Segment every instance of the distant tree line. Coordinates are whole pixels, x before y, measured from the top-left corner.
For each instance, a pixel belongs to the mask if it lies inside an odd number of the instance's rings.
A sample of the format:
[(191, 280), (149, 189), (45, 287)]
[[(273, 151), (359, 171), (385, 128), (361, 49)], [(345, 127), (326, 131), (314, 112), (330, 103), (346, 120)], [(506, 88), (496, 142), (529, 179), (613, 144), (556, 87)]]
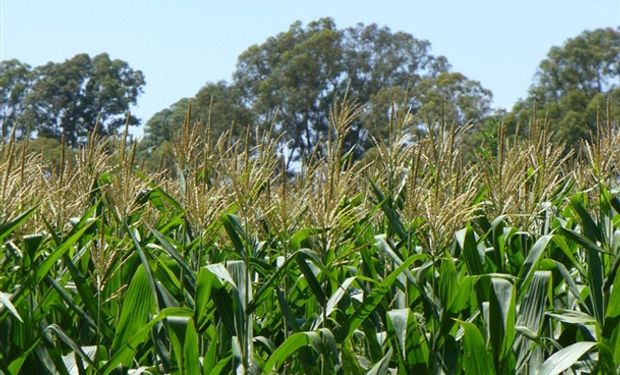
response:
[[(140, 147), (147, 156), (161, 154), (161, 148), (173, 139), (184, 123), (208, 125), (214, 138), (227, 131), (237, 138), (243, 135), (248, 126), (270, 131), (281, 140), (281, 146), (291, 162), (321, 152), (319, 140), (328, 138), (330, 106), (346, 97), (363, 106), (361, 115), (352, 125), (346, 143), (358, 157), (372, 147), (374, 140), (386, 138), (390, 114), (405, 107), (413, 116), (410, 132), (414, 135), (433, 123), (472, 125), (466, 143), (475, 148), (487, 140), (502, 122), (508, 131), (524, 130), (535, 116), (546, 120), (556, 137), (573, 147), (596, 132), (596, 123), (611, 121), (616, 125), (620, 109), (620, 28), (608, 28), (586, 31), (551, 50), (539, 66), (527, 96), (515, 104), (511, 111), (491, 109), (492, 93), (478, 82), (452, 70), (447, 58), (431, 54), (430, 42), (372, 24), (338, 29), (332, 19), (324, 18), (305, 25), (299, 22), (293, 23), (288, 30), (250, 47), (239, 56), (232, 82), (208, 82), (194, 97), (181, 99), (148, 120)], [(62, 63), (51, 63), (34, 68), (15, 60), (0, 62), (0, 132), (5, 141), (13, 131), (18, 138), (36, 135), (65, 140), (69, 146), (77, 147), (96, 126), (101, 134), (114, 134), (123, 123), (138, 125), (140, 120), (128, 114), (130, 106), (136, 103), (145, 83), (143, 74), (121, 60), (111, 60), (107, 53), (92, 57), (82, 53)]]
[(182, 123), (189, 101), (192, 105), (192, 122), (208, 123), (216, 134), (234, 124), (233, 131), (240, 132), (249, 124), (264, 129), (272, 129), (273, 135), (281, 138), (291, 160), (302, 158), (315, 151), (320, 139), (327, 139), (330, 106), (346, 97), (363, 106), (362, 116), (352, 125), (347, 141), (347, 147), (354, 147), (358, 156), (372, 145), (373, 138), (385, 138), (390, 113), (395, 105), (409, 108), (413, 114), (420, 114), (414, 128), (431, 119), (440, 118), (449, 123), (464, 124), (469, 121), (478, 122), (491, 113), (491, 93), (478, 82), (452, 70), (446, 57), (431, 54), (430, 43), (403, 32), (393, 32), (388, 28), (362, 24), (339, 30), (332, 19), (324, 18), (306, 25), (296, 22), (286, 31), (268, 39), (263, 44), (251, 46), (239, 56), (232, 82), (207, 83), (193, 98), (185, 98), (153, 116), (146, 124), (144, 143), (151, 147), (159, 144), (170, 136)]
[(145, 83), (144, 75), (141, 71), (132, 69), (126, 62), (117, 59), (113, 60), (105, 53), (92, 57), (86, 54), (80, 54), (60, 63), (49, 63), (33, 68), (17, 60), (0, 61), (0, 128), (1, 136), (5, 141), (14, 131), (18, 139), (35, 135), (57, 139), (64, 138), (67, 144), (74, 147), (84, 142), (87, 135), (96, 128), (101, 135), (111, 135), (127, 121), (130, 125), (139, 125), (139, 120), (134, 116), (129, 115), (129, 107), (136, 103)]

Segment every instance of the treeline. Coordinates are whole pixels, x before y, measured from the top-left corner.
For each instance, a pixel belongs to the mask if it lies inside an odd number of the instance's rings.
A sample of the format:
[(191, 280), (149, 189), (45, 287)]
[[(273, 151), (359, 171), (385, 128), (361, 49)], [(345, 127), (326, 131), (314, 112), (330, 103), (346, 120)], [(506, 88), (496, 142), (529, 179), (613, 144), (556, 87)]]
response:
[(125, 123), (132, 125), (140, 124), (138, 119), (128, 115), (130, 106), (136, 104), (145, 82), (143, 73), (130, 67), (126, 62), (117, 59), (113, 60), (104, 53), (91, 58), (88, 54), (80, 54), (61, 63), (50, 63), (34, 68), (17, 60), (0, 61), (0, 128), (3, 141), (8, 139), (13, 131), (18, 139), (30, 137), (34, 135), (47, 138), (64, 139), (69, 146), (75, 147), (83, 144), (87, 136), (95, 130), (102, 135), (112, 135)]
[[(549, 51), (546, 59), (541, 62), (527, 96), (509, 111), (491, 108), (492, 93), (478, 82), (452, 70), (446, 57), (432, 54), (430, 42), (374, 24), (338, 29), (332, 19), (325, 18), (305, 25), (297, 21), (286, 31), (250, 47), (240, 55), (231, 82), (208, 82), (194, 97), (182, 99), (148, 119), (139, 148), (146, 158), (162, 160), (170, 153), (168, 144), (179, 132), (185, 122), (205, 125), (214, 140), (227, 131), (232, 138), (255, 134), (245, 131), (248, 127), (266, 132), (279, 139), (282, 153), (288, 162), (323, 154), (323, 140), (329, 139), (329, 110), (337, 100), (350, 100), (360, 105), (360, 113), (350, 125), (345, 145), (357, 158), (387, 136), (391, 117), (406, 107), (413, 116), (408, 133), (413, 138), (436, 124), (471, 126), (462, 144), (474, 149), (487, 145), (492, 150), (500, 123), (508, 134), (527, 130), (528, 124), (536, 118), (547, 123), (558, 140), (573, 148), (596, 132), (596, 125), (617, 119), (620, 97), (620, 27), (586, 31)], [(42, 137), (62, 139), (71, 147), (79, 146), (94, 129), (102, 135), (114, 135), (123, 124), (138, 125), (139, 119), (128, 115), (130, 106), (136, 103), (145, 83), (143, 74), (120, 60), (111, 60), (107, 53), (92, 57), (82, 53), (62, 63), (51, 63), (34, 68), (15, 60), (0, 62), (0, 127), (4, 141), (12, 134), (17, 138)]]

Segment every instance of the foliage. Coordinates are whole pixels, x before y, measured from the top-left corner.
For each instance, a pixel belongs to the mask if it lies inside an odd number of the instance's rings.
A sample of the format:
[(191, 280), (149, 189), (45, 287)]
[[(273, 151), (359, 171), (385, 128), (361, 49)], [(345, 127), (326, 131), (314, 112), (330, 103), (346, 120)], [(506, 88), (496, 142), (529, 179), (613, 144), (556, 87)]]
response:
[(208, 131), (216, 135), (221, 135), (230, 130), (237, 139), (244, 134), (244, 130), (255, 122), (251, 111), (243, 106), (237, 87), (229, 85), (222, 81), (217, 83), (208, 83), (191, 99), (184, 98), (173, 104), (170, 108), (162, 110), (151, 117), (146, 124), (145, 131), (145, 137), (141, 144), (141, 148), (154, 150), (163, 143), (172, 141), (178, 136), (184, 123), (188, 121), (192, 124), (200, 123), (207, 126)]
[(175, 180), (139, 170), (135, 146), (120, 137), (105, 141), (93, 135), (86, 146), (76, 152), (75, 161), (43, 174), (45, 162), (12, 141), (0, 148), (0, 306), (0, 370), (6, 373), (206, 373), (258, 373), (363, 374), (414, 373), (557, 374), (567, 370), (616, 374), (620, 368), (620, 260), (620, 198), (609, 159), (619, 160), (618, 134), (608, 129), (609, 138), (590, 145), (592, 158), (563, 161), (563, 151), (542, 129), (529, 137), (511, 140), (498, 136), (497, 150), (468, 163), (458, 153), (462, 128), (433, 126), (414, 142), (401, 142), (412, 116), (394, 111), (387, 140), (375, 146), (375, 159), (355, 163), (346, 147), (346, 134), (361, 110), (344, 102), (330, 110), (330, 137), (323, 146), (327, 157), (305, 161), (298, 176), (286, 175), (274, 139), (260, 133), (252, 137), (256, 142), (218, 140), (214, 145), (197, 136), (202, 131), (186, 122), (174, 147), (178, 173)]
[(140, 121), (129, 113), (130, 106), (135, 104), (145, 82), (141, 71), (132, 69), (126, 62), (117, 59), (113, 60), (105, 53), (92, 57), (86, 54), (80, 54), (61, 63), (50, 63), (33, 69), (15, 60), (0, 63), (0, 79), (2, 83), (0, 97), (0, 108), (3, 140), (15, 126), (19, 138), (29, 138), (33, 133), (39, 136), (59, 139), (64, 138), (69, 145), (74, 147), (85, 142), (87, 136), (96, 128), (99, 134), (113, 135), (123, 124), (137, 125)]
[[(18, 120), (24, 110), (25, 102), (25, 96), (27, 95), (31, 82), (31, 76), (32, 72), (30, 66), (22, 63), (17, 60), (10, 60), (6, 61), (0, 61), (0, 134), (3, 141), (7, 140), (12, 129), (16, 128)], [(25, 132), (22, 128), (21, 133)]]
[[(507, 121), (514, 128), (517, 123), (524, 123), (533, 117), (544, 118), (552, 125), (558, 139), (566, 142), (572, 148), (576, 148), (581, 140), (591, 139), (591, 134), (597, 134), (596, 124), (607, 121), (617, 123), (620, 113), (615, 105), (620, 99), (620, 88), (617, 83), (620, 78), (620, 29), (606, 28), (589, 31), (585, 31), (576, 37), (568, 40), (560, 47), (551, 47), (546, 59), (540, 63), (534, 82), (526, 99), (517, 103)], [(614, 104), (610, 107), (608, 103)]]
[[(448, 123), (464, 124), (469, 121), (477, 121), (490, 111), (491, 92), (459, 73), (452, 72), (445, 57), (431, 55), (429, 43), (402, 32), (392, 32), (389, 28), (362, 24), (339, 30), (332, 19), (324, 18), (305, 25), (299, 22), (292, 24), (288, 30), (250, 47), (239, 56), (233, 82), (229, 85), (222, 83), (206, 85), (192, 101), (192, 121), (209, 119), (215, 139), (232, 124), (246, 126), (251, 123), (281, 139), (288, 161), (311, 157), (312, 153), (324, 154), (325, 150), (318, 148), (329, 136), (329, 110), (338, 98), (347, 97), (364, 106), (363, 113), (349, 129), (346, 140), (347, 148), (356, 145), (354, 156), (359, 157), (364, 150), (373, 146), (372, 139), (386, 137), (385, 129), (377, 125), (387, 122), (394, 101), (403, 107), (409, 107), (412, 113), (424, 113), (410, 131), (415, 132), (415, 127), (441, 118)], [(154, 116), (146, 132), (146, 139), (149, 144), (156, 143), (164, 132), (163, 127), (180, 128), (187, 105), (178, 103)]]

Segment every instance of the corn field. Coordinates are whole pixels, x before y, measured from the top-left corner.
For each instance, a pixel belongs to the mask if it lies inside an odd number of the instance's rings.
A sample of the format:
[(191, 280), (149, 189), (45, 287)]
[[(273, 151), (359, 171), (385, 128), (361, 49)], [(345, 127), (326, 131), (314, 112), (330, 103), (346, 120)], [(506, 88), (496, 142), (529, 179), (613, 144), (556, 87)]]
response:
[(427, 128), (423, 136), (407, 137), (411, 114), (394, 114), (388, 139), (377, 140), (372, 155), (354, 162), (343, 141), (359, 108), (344, 103), (335, 107), (331, 115), (331, 134), (315, 157), (304, 161), (295, 173), (285, 170), (276, 140), (258, 132), (239, 141), (226, 136), (213, 141), (204, 126), (185, 124), (174, 146), (176, 171), (148, 173), (126, 136), (105, 140), (92, 137), (84, 148), (74, 153), (65, 151), (60, 164), (52, 165), (22, 142), (9, 141), (0, 151), (0, 373), (11, 374), (483, 374), (617, 374), (620, 370), (620, 196), (616, 178), (620, 173), (620, 135), (610, 124), (602, 124), (595, 141), (576, 152), (551, 142), (544, 123), (533, 121), (524, 137), (509, 136), (500, 128), (497, 148), (466, 158), (459, 150), (464, 129), (438, 125)]

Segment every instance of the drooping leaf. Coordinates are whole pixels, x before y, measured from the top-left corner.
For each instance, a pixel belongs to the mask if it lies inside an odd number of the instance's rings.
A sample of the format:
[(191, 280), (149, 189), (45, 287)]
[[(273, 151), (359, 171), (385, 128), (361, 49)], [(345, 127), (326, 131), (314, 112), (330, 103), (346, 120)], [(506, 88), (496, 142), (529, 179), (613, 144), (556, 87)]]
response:
[(288, 337), (270, 356), (263, 369), (263, 373), (268, 374), (277, 373), (278, 371), (289, 357), (302, 347), (311, 346), (317, 347), (320, 345), (321, 339), (319, 334), (315, 332), (297, 332)]
[(578, 342), (562, 349), (550, 356), (542, 365), (538, 371), (538, 375), (558, 375), (570, 368), (586, 353), (593, 348), (597, 344), (594, 342), (589, 342)]

